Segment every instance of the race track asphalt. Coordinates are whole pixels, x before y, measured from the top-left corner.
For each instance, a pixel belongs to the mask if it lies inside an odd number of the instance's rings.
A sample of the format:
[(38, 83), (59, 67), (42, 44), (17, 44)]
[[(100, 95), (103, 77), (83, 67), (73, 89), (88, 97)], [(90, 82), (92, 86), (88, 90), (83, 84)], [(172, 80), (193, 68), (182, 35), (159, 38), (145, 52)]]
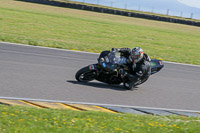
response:
[(95, 81), (84, 84), (76, 81), (74, 75), (79, 69), (90, 64), (96, 63), (97, 61), (98, 54), (85, 53), (72, 51), (45, 48), (30, 46), (10, 44), (6, 43), (0, 43), (0, 97), (9, 97), (26, 98), (41, 99), (56, 100), (93, 103), (110, 104), (151, 107), (175, 109), (192, 110), (196, 110), (200, 111), (200, 66), (194, 66), (169, 63), (165, 63), (165, 67), (158, 73), (151, 76), (149, 80), (132, 91), (123, 89), (123, 86), (109, 85)]

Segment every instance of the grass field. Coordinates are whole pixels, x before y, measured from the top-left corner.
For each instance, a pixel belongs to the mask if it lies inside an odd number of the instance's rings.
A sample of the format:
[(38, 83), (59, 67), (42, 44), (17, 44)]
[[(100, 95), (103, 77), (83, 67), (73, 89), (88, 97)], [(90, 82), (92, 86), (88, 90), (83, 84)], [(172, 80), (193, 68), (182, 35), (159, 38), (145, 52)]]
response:
[(37, 45), (67, 49), (73, 49), (92, 52), (100, 52), (103, 50), (108, 50), (114, 47), (131, 47), (140, 46), (152, 57), (158, 57), (163, 59), (169, 61), (200, 65), (200, 27), (169, 23), (135, 18), (99, 13), (85, 11), (72, 9), (42, 5), (11, 0), (0, 0), (0, 41), (28, 44), (31, 45)]
[(145, 132), (154, 133), (198, 133), (200, 128), (200, 118), (179, 116), (162, 116), (144, 115), (122, 114), (116, 114), (99, 112), (91, 111), (75, 111), (67, 110), (45, 109), (40, 109), (28, 107), (10, 106), (4, 105), (0, 105), (0, 133), (37, 133), (41, 132), (48, 133), (59, 133), (57, 132), (64, 133), (134, 133), (132, 132), (141, 133), (147, 133)]

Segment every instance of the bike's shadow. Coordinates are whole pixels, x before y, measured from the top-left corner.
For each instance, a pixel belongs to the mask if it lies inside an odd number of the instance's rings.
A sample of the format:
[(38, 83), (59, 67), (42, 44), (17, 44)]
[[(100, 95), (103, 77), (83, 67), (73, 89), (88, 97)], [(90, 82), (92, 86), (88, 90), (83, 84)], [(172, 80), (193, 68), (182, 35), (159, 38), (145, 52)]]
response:
[[(97, 82), (87, 82), (87, 83), (75, 81), (73, 80), (68, 80), (65, 82), (74, 83), (72, 84), (77, 84), (87, 86), (93, 87), (106, 89), (110, 89), (120, 91), (131, 91), (126, 89), (122, 86), (124, 85), (114, 85)], [(137, 86), (136, 88), (133, 89), (136, 90)]]

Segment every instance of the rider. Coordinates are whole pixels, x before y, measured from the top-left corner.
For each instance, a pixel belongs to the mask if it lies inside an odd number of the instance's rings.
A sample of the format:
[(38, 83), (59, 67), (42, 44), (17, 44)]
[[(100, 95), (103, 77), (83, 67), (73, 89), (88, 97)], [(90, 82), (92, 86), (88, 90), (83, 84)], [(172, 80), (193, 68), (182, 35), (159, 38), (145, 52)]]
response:
[[(118, 49), (112, 48), (112, 51), (116, 51), (120, 52), (120, 59), (118, 62), (119, 65), (123, 67), (124, 68), (119, 70), (119, 75), (120, 73), (121, 77), (127, 79), (125, 85), (128, 89), (132, 89), (137, 83), (142, 81), (144, 79), (148, 79), (151, 73), (150, 64), (150, 59), (148, 55), (144, 53), (142, 49), (140, 47), (136, 47), (131, 50), (130, 48), (122, 48)], [(126, 77), (128, 78), (125, 78)]]

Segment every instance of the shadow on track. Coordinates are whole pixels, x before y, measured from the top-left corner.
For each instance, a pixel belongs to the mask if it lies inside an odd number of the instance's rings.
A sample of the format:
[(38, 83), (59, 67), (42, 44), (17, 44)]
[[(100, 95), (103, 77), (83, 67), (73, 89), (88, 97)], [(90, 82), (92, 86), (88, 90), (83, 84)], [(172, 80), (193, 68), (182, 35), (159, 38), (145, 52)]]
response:
[[(127, 90), (122, 86), (124, 85), (113, 85), (102, 83), (97, 82), (99, 83), (96, 82), (89, 82), (85, 83), (71, 80), (67, 80), (66, 82), (71, 82), (69, 83), (77, 84), (81, 85), (94, 87), (98, 88), (109, 89), (120, 91), (129, 91), (131, 90)], [(137, 90), (135, 87), (134, 90)]]

